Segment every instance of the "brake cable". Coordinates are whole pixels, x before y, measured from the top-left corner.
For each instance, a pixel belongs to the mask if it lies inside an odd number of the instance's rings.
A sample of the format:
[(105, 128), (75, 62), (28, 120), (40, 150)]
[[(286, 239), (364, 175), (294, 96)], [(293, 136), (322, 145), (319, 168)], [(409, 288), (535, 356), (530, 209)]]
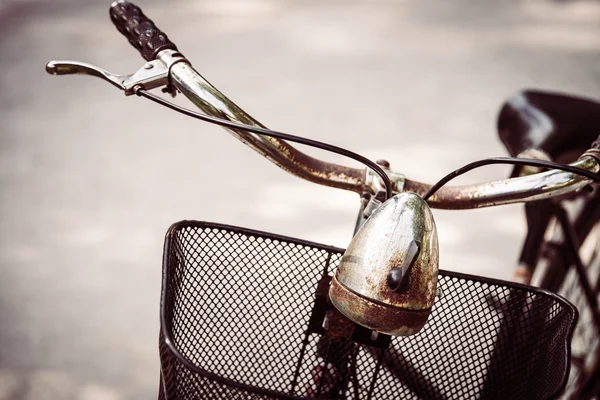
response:
[(223, 118), (219, 118), (199, 113), (177, 105), (140, 88), (134, 89), (136, 94), (180, 113), (200, 120), (232, 129), (236, 129), (289, 141), (317, 148), (344, 156), (355, 160), (370, 168), (381, 177), (386, 189), (386, 200), (392, 197), (393, 193), (393, 185), (389, 178), (383, 169), (374, 162), (361, 155), (340, 147), (311, 139), (259, 127), (233, 122)]
[(595, 182), (600, 182), (600, 174), (591, 172), (583, 169), (566, 164), (549, 161), (518, 158), (514, 157), (498, 157), (494, 158), (490, 158), (477, 161), (468, 164), (446, 175), (430, 188), (422, 198), (427, 201), (430, 197), (451, 180), (463, 174), (472, 170), (486, 165), (499, 164), (504, 164), (528, 166), (557, 169), (573, 173), (587, 178)]
[[(161, 98), (141, 88), (134, 89), (136, 94), (180, 113), (200, 120), (232, 129), (236, 129), (307, 145), (338, 154), (354, 159), (370, 168), (381, 177), (386, 189), (386, 200), (392, 197), (393, 185), (384, 170), (377, 164), (361, 155), (340, 147), (311, 139), (259, 127), (233, 122), (225, 119), (202, 114), (177, 105)], [(470, 163), (446, 175), (430, 188), (422, 198), (426, 201), (441, 188), (453, 179), (472, 170), (483, 166), (495, 164), (504, 164), (530, 166), (555, 169), (570, 172), (584, 177), (596, 182), (600, 182), (600, 175), (574, 166), (550, 161), (527, 159), (511, 157), (497, 157), (480, 160)]]

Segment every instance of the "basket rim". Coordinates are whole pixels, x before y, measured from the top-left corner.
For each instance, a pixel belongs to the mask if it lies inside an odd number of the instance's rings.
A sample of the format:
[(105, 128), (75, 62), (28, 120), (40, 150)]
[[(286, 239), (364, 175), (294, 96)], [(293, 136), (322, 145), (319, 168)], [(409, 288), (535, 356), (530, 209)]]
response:
[[(193, 220), (182, 220), (172, 224), (166, 232), (162, 260), (162, 276), (160, 306), (160, 328), (166, 345), (169, 350), (185, 367), (193, 372), (222, 384), (253, 393), (287, 399), (297, 400), (304, 398), (285, 393), (246, 384), (222, 376), (211, 372), (197, 366), (178, 350), (167, 318), (167, 308), (166, 304), (167, 284), (170, 278), (168, 265), (171, 240), (180, 229), (187, 228), (207, 228), (232, 231), (255, 237), (267, 238), (284, 242), (299, 244), (305, 246), (336, 253), (344, 253), (346, 249), (282, 235), (236, 226), (212, 222)], [(541, 288), (504, 280), (440, 269), (438, 275), (507, 287), (549, 297), (564, 306), (573, 316), (567, 335), (568, 339), (564, 356), (566, 367), (561, 384), (556, 391), (548, 398), (556, 398), (564, 391), (570, 374), (571, 342), (579, 317), (578, 309), (569, 301), (560, 295)], [(161, 361), (161, 376), (163, 374)]]

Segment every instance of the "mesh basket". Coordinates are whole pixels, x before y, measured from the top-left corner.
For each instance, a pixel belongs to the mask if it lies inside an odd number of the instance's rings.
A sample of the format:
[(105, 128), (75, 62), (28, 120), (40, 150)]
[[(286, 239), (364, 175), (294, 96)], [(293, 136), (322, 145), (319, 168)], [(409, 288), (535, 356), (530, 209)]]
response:
[(438, 287), (440, 291), (427, 324), (417, 335), (406, 337), (381, 336), (357, 325), (351, 338), (337, 339), (329, 337), (323, 328), (324, 318), (333, 312), (325, 296), (330, 277), (340, 261), (343, 250), (290, 238), (234, 227), (202, 222), (183, 221), (174, 225), (168, 232), (165, 245), (161, 311), (160, 353), (161, 361), (160, 399), (260, 399), (287, 398), (374, 399), (407, 398), (480, 398), (543, 399), (557, 396), (565, 385), (569, 366), (570, 337), (577, 317), (576, 309), (562, 298), (545, 291), (500, 281), (440, 270)]

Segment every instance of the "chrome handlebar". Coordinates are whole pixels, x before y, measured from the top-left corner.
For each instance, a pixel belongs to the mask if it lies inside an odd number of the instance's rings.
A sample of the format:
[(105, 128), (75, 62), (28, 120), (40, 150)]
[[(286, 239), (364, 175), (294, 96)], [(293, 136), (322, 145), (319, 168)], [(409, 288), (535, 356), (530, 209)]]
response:
[[(315, 183), (352, 191), (359, 193), (372, 190), (365, 184), (365, 171), (361, 169), (350, 168), (322, 161), (306, 155), (282, 140), (240, 130), (226, 129), (234, 136), (281, 168), (299, 177)], [(231, 121), (248, 125), (265, 128), (265, 126), (258, 122), (230, 100), (207, 81), (187, 62), (178, 62), (173, 57), (175, 53), (171, 50), (166, 50), (158, 54), (159, 59), (164, 62), (170, 72), (170, 83), (206, 114)]]
[[(427, 200), (431, 208), (450, 209), (469, 209), (531, 201), (560, 196), (581, 189), (593, 181), (573, 173), (557, 170), (552, 170), (526, 176), (466, 186), (449, 186), (443, 187)], [(598, 160), (590, 156), (585, 156), (570, 165), (596, 173), (600, 169)], [(414, 192), (421, 195), (427, 192), (431, 186), (419, 182), (406, 180), (405, 191)]]
[[(555, 170), (532, 175), (474, 185), (443, 187), (428, 200), (431, 207), (446, 209), (466, 209), (537, 200), (562, 195), (584, 187), (591, 181), (573, 173)], [(321, 161), (306, 155), (283, 141), (250, 133), (230, 130), (233, 135), (266, 157), (281, 168), (293, 174), (309, 181), (359, 193), (368, 192), (372, 193), (378, 189), (378, 179), (368, 179), (365, 170), (355, 169)], [(209, 83), (187, 63), (177, 63), (170, 67), (171, 83), (205, 113), (237, 122), (261, 127), (265, 127), (251, 117)], [(416, 181), (404, 180), (403, 176), (389, 171), (390, 178), (397, 185), (396, 190), (402, 190), (399, 183), (403, 183), (403, 190), (414, 192), (423, 196), (431, 186)], [(594, 157), (586, 156), (571, 165), (593, 172), (598, 172), (600, 165)], [(172, 63), (171, 50), (166, 50), (158, 56), (168, 67)]]
[[(234, 122), (265, 128), (262, 124), (253, 118), (230, 100), (200, 75), (178, 51), (167, 49), (159, 52), (156, 59), (146, 64), (136, 73), (129, 75), (115, 75), (93, 65), (70, 61), (51, 61), (46, 68), (48, 72), (55, 75), (72, 74), (86, 74), (99, 77), (124, 90), (126, 95), (134, 94), (136, 88), (150, 89), (167, 85), (167, 90), (174, 94), (174, 87), (206, 114)], [(580, 189), (589, 184), (590, 180), (570, 172), (552, 170), (526, 176), (466, 186), (444, 186), (427, 201), (431, 207), (445, 209), (468, 209), (530, 201), (559, 196)], [(362, 194), (367, 193), (373, 194), (381, 189), (381, 181), (367, 170), (348, 167), (327, 162), (308, 156), (282, 140), (235, 129), (226, 129), (234, 136), (281, 168), (301, 178), (316, 183)], [(410, 191), (422, 196), (427, 192), (431, 185), (405, 179), (403, 175), (386, 170), (395, 187), (395, 191)], [(596, 173), (600, 170), (600, 157), (586, 154), (571, 165)], [(167, 74), (168, 82), (164, 79)]]

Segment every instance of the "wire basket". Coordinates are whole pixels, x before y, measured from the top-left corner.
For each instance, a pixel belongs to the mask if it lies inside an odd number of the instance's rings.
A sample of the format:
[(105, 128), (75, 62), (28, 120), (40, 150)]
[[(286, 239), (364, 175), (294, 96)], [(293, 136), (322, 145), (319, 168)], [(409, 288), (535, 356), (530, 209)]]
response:
[(438, 286), (440, 290), (427, 324), (417, 335), (406, 337), (379, 335), (357, 325), (351, 338), (331, 338), (322, 326), (333, 311), (326, 298), (329, 280), (341, 258), (344, 250), (304, 241), (246, 229), (204, 222), (182, 221), (172, 226), (167, 234), (164, 254), (160, 338), (161, 378), (160, 399), (287, 399), (310, 398), (351, 399), (428, 398), (504, 398), (533, 400), (556, 397), (565, 386), (569, 368), (570, 339), (577, 317), (577, 310), (560, 296), (538, 289), (496, 280), (440, 270)]

